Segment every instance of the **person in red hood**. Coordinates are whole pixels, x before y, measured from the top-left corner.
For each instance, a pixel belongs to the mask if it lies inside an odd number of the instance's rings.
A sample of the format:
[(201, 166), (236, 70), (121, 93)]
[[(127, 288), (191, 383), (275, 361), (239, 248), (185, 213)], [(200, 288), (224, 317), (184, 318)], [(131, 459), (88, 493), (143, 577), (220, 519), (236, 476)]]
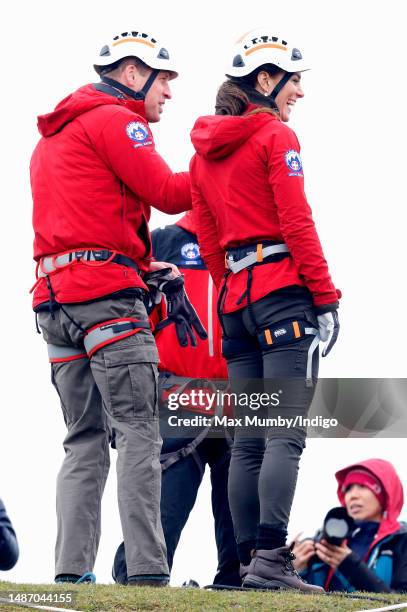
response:
[(330, 544), (319, 531), (314, 539), (308, 539), (296, 543), (294, 550), (296, 557), (294, 564), (297, 570), (302, 572), (304, 578), (322, 586), (331, 591), (403, 592), (407, 591), (407, 525), (397, 520), (403, 507), (403, 488), (396, 471), (391, 463), (382, 459), (369, 459), (349, 466), (338, 471), (335, 476), (338, 482), (338, 499), (354, 522), (353, 528), (347, 538), (338, 545)]
[[(329, 353), (336, 340), (339, 329), (337, 310), (340, 293), (333, 285), (305, 195), (303, 171), (299, 143), (293, 131), (286, 126), (295, 103), (303, 97), (301, 75), (308, 67), (299, 49), (264, 28), (245, 34), (234, 48), (226, 82), (219, 89), (216, 101), (216, 115), (198, 118), (190, 135), (196, 151), (190, 165), (193, 203), (198, 219), (198, 234), (202, 255), (219, 291), (218, 311), (223, 330), (223, 354), (227, 359), (229, 376), (235, 383), (241, 379), (268, 379), (267, 387), (276, 377), (286, 381), (280, 400), (281, 412), (306, 416), (313, 394), (312, 382), (318, 375), (318, 340), (326, 342), (322, 355)], [(303, 590), (317, 590), (299, 580), (290, 564), (293, 556), (286, 545), (287, 526), (296, 482), (299, 460), (304, 447), (305, 433), (300, 427), (284, 431), (276, 429), (251, 438), (244, 432), (236, 432), (229, 478), (229, 497), (242, 565), (250, 565), (243, 585), (249, 587), (285, 586)], [(292, 569), (287, 572), (280, 571), (288, 564)]]
[(37, 119), (41, 138), (32, 156), (30, 168), (33, 199), (34, 253), (37, 269), (33, 303), (48, 349), (52, 370), (52, 381), (59, 395), (68, 432), (64, 444), (66, 454), (57, 482), (57, 505), (56, 582), (74, 582), (81, 579), (94, 580), (92, 573), (99, 542), (101, 499), (109, 468), (109, 430), (114, 429), (118, 459), (118, 499), (129, 573), (129, 584), (163, 586), (168, 583), (168, 567), (159, 510), (161, 473), (159, 460), (161, 444), (157, 411), (157, 369), (158, 355), (143, 300), (146, 285), (140, 274), (159, 270), (169, 265), (152, 261), (150, 232), (148, 226), (151, 205), (169, 215), (191, 209), (189, 173), (174, 174), (156, 151), (149, 123), (159, 121), (165, 104), (171, 97), (170, 80), (178, 76), (168, 52), (153, 36), (142, 30), (130, 30), (116, 35), (102, 48), (93, 66), (102, 79), (100, 83), (86, 85), (62, 100), (52, 112)]

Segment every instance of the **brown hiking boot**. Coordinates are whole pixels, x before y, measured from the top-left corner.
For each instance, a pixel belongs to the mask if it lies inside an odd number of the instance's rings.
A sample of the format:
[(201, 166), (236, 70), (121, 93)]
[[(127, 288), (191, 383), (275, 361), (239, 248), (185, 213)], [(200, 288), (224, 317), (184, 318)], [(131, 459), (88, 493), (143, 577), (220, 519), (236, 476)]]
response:
[(293, 567), (292, 562), (295, 557), (291, 550), (291, 547), (286, 546), (270, 550), (257, 550), (252, 560), (247, 574), (243, 581), (243, 587), (248, 588), (283, 589), (292, 589), (310, 593), (317, 593), (321, 594), (325, 592), (323, 588), (318, 586), (309, 584), (301, 578), (297, 571)]
[(239, 574), (240, 577), (242, 581), (244, 580), (247, 575), (249, 570), (250, 564), (246, 565), (244, 565), (240, 563)]

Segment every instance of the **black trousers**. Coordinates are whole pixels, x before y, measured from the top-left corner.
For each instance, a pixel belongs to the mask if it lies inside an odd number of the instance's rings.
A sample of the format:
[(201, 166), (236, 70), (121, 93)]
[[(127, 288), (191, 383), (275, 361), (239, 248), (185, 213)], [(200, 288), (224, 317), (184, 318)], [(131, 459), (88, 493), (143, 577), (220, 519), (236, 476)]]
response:
[[(258, 340), (258, 332), (283, 321), (294, 320), (304, 321), (311, 327), (317, 328), (317, 321), (308, 290), (300, 287), (290, 287), (272, 293), (251, 305), (251, 313), (248, 307), (221, 317), (224, 332), (223, 351), (228, 363), (228, 371), (232, 389), (239, 393), (258, 387), (261, 378), (264, 391), (276, 391), (276, 379), (281, 392), (278, 410), (262, 409), (257, 412), (259, 418), (279, 414), (285, 416), (306, 416), (313, 396), (318, 370), (318, 349), (314, 352), (312, 366), (314, 387), (307, 386), (305, 380), (309, 348), (315, 336), (307, 336), (265, 349)], [(255, 548), (260, 535), (263, 547), (274, 548), (264, 543), (264, 528), (261, 534), (261, 525), (286, 534), (297, 478), (299, 462), (305, 443), (305, 430), (301, 427), (256, 427), (249, 431), (244, 427), (236, 429), (229, 474), (229, 500), (236, 538), (240, 550), (242, 543)], [(248, 413), (248, 409), (237, 407), (235, 412), (241, 416)]]

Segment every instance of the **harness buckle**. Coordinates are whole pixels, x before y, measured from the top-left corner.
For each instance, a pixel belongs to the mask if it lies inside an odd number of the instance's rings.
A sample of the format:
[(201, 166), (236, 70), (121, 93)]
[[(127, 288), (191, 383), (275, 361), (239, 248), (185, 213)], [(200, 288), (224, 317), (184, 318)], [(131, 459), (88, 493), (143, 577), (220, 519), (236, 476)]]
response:
[[(272, 256), (277, 255), (289, 256), (289, 249), (285, 243), (273, 244), (270, 245), (261, 243), (257, 243), (256, 245), (248, 245), (227, 251), (225, 255), (225, 262), (226, 266), (231, 272), (235, 274), (254, 265), (259, 265), (269, 262)], [(233, 250), (238, 252), (238, 258), (235, 262)], [(239, 252), (243, 252), (243, 256), (239, 258)]]
[(104, 261), (110, 258), (111, 253), (109, 250), (105, 249), (102, 250), (94, 250), (93, 252), (94, 260), (97, 261)]
[(306, 387), (312, 387), (312, 361), (314, 352), (318, 347), (320, 339), (318, 329), (309, 326), (307, 321), (289, 320), (287, 321), (282, 321), (274, 325), (264, 329), (257, 334), (258, 341), (262, 349), (270, 350), (276, 346), (287, 344), (297, 340), (306, 336), (314, 336), (312, 341), (308, 350), (306, 370)]
[(150, 329), (150, 324), (148, 320), (140, 320), (133, 317), (124, 317), (122, 318), (109, 320), (98, 324), (90, 328), (86, 331), (86, 335), (84, 339), (84, 346), (89, 358), (97, 351), (107, 345), (116, 342), (139, 332), (143, 329)]

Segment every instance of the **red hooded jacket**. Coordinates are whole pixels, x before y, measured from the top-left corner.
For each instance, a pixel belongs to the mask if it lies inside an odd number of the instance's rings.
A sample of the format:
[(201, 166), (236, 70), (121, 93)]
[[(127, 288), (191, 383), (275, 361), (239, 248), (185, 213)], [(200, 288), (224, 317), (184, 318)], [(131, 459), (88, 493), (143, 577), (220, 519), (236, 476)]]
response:
[[(88, 247), (99, 247), (123, 254), (137, 262), (141, 270), (147, 270), (151, 257), (151, 244), (148, 226), (151, 205), (164, 213), (173, 214), (188, 210), (191, 206), (190, 185), (188, 173), (174, 174), (155, 150), (153, 138), (145, 117), (144, 102), (117, 98), (96, 89), (94, 85), (86, 85), (60, 102), (54, 111), (38, 118), (38, 127), (42, 136), (32, 156), (30, 168), (33, 199), (34, 259), (38, 262), (41, 257)], [(61, 303), (87, 301), (129, 287), (144, 287), (142, 280), (133, 269), (114, 263), (94, 266), (76, 261), (73, 265), (51, 274), (52, 286), (57, 301)], [(34, 307), (50, 298), (45, 279), (41, 279), (36, 286), (33, 303)]]
[(177, 339), (174, 325), (169, 325), (155, 335), (156, 342), (160, 358), (159, 368), (181, 377), (227, 379), (227, 373), (226, 362), (221, 354), (221, 331), (216, 311), (217, 295), (216, 288), (201, 258), (196, 236), (196, 231), (193, 212), (190, 211), (175, 224), (152, 231), (153, 253), (157, 260), (175, 263), (183, 274), (187, 294), (208, 334), (208, 340), (202, 340), (197, 336), (197, 347), (181, 347)]
[[(256, 107), (250, 105), (245, 116), (206, 116), (198, 119), (191, 133), (191, 139), (197, 153), (192, 160), (190, 168), (194, 207), (198, 215), (198, 236), (202, 254), (216, 285), (220, 287), (225, 270), (225, 251), (231, 248), (270, 240), (287, 243), (291, 256), (280, 261), (254, 266), (251, 299), (253, 303), (273, 291), (289, 285), (308, 286), (316, 306), (335, 303), (340, 295), (333, 285), (305, 195), (299, 143), (293, 131), (270, 112), (249, 113)], [(247, 288), (247, 269), (235, 274), (229, 273), (226, 281), (227, 289), (223, 312), (228, 313), (246, 306), (247, 299), (237, 303)]]
[[(184, 276), (185, 288), (187, 294), (208, 334), (208, 338), (204, 341), (197, 336), (197, 346), (180, 347), (174, 325), (169, 325), (156, 333), (155, 338), (159, 354), (159, 369), (183, 378), (206, 379), (227, 379), (227, 368), (225, 359), (221, 356), (221, 330), (216, 311), (217, 291), (210, 275), (200, 255), (193, 211), (188, 211), (177, 223), (156, 229), (152, 233), (153, 254), (157, 260), (170, 262), (176, 264)], [(214, 408), (209, 409), (207, 402), (195, 405), (191, 403), (188, 407), (188, 411), (201, 413), (211, 417), (214, 413)], [(161, 318), (165, 318), (165, 307), (161, 305), (150, 317), (153, 327)], [(230, 405), (226, 404), (224, 414), (231, 415)], [(204, 384), (200, 388), (207, 392), (214, 391)], [(173, 392), (167, 389), (167, 393)]]
[(387, 536), (398, 531), (401, 528), (398, 519), (402, 509), (404, 501), (402, 484), (392, 464), (382, 459), (369, 459), (342, 469), (335, 474), (338, 484), (338, 497), (341, 504), (345, 506), (344, 494), (342, 487), (344, 481), (347, 473), (357, 468), (363, 468), (371, 472), (382, 484), (386, 493), (387, 502), (385, 514), (380, 524), (379, 529), (369, 549), (369, 551)]

